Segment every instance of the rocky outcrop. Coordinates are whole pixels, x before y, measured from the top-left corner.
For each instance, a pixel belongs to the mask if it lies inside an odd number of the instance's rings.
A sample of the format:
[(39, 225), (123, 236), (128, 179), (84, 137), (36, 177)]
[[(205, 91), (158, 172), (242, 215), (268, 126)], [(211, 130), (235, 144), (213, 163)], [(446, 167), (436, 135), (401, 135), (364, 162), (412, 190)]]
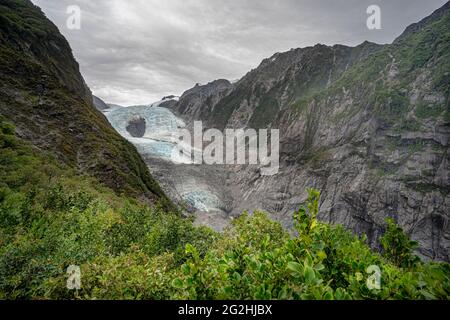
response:
[(101, 111), (102, 111), (106, 110), (110, 108), (103, 100), (98, 97), (94, 95), (93, 96), (93, 103), (96, 108)]
[(181, 115), (190, 122), (189, 120), (200, 119), (206, 121), (214, 111), (215, 106), (229, 91), (234, 86), (227, 80), (221, 79), (209, 83), (205, 85), (198, 84), (191, 89), (184, 92), (179, 101), (173, 109), (177, 114)]
[(228, 127), (279, 128), (281, 136), (281, 172), (274, 176), (261, 176), (259, 166), (238, 166), (231, 168), (227, 182), (233, 196), (232, 214), (259, 208), (269, 212), (287, 227), (292, 227), (291, 213), (306, 199), (306, 187), (314, 187), (323, 191), (319, 217), (325, 221), (344, 225), (359, 234), (366, 234), (373, 247), (378, 247), (378, 238), (384, 231), (386, 217), (393, 217), (412, 238), (420, 243), (419, 254), (432, 259), (450, 261), (450, 212), (449, 155), (448, 144), (450, 136), (449, 96), (450, 78), (450, 41), (448, 33), (450, 26), (450, 4), (448, 3), (427, 18), (408, 28), (393, 44), (383, 46), (366, 42), (354, 48), (338, 45), (332, 47), (321, 45), (278, 53), (266, 60), (236, 83), (217, 93), (209, 92), (210, 97), (220, 97), (209, 103), (189, 93), (202, 89), (197, 87), (186, 93), (177, 107), (181, 116), (188, 121), (195, 119), (203, 120), (208, 126), (223, 129)]
[(126, 126), (126, 130), (129, 132), (132, 137), (143, 137), (145, 133), (146, 129), (146, 122), (144, 118), (140, 117), (136, 117), (131, 120), (130, 120), (128, 125)]

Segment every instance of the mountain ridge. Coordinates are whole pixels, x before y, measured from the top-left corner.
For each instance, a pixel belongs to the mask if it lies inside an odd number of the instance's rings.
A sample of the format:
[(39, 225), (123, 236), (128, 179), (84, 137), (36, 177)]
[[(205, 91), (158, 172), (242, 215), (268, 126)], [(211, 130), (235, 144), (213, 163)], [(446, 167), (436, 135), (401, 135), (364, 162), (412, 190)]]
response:
[(449, 261), (450, 255), (449, 213), (450, 209), (450, 183), (448, 143), (450, 136), (449, 112), (450, 28), (450, 2), (445, 5), (420, 22), (409, 27), (392, 44), (380, 45), (364, 42), (356, 47), (318, 45), (276, 54), (267, 59), (227, 90), (224, 97), (211, 93), (208, 99), (217, 102), (211, 106), (204, 100), (205, 112), (196, 111), (197, 118), (189, 117), (189, 110), (184, 110), (184, 121), (202, 120), (206, 128), (279, 128), (281, 137), (281, 171), (276, 177), (262, 177), (258, 166), (242, 166), (231, 169), (236, 175), (228, 184), (237, 187), (233, 212), (237, 213), (247, 209), (258, 208), (268, 211), (288, 228), (292, 228), (292, 218), (287, 214), (303, 203), (307, 186), (322, 190), (324, 196), (320, 208), (320, 218), (325, 221), (344, 225), (358, 234), (367, 234), (372, 247), (379, 247), (378, 239), (384, 233), (386, 217), (392, 217), (421, 245), (420, 252), (423, 257)]

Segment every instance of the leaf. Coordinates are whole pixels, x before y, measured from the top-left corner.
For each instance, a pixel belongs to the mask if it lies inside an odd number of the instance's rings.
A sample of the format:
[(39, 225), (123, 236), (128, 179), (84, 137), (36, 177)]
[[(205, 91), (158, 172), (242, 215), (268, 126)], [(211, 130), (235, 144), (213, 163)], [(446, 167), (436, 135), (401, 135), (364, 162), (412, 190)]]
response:
[(223, 290), (225, 294), (230, 295), (233, 293), (233, 288), (230, 286), (228, 286), (223, 289)]
[(359, 282), (363, 280), (363, 276), (362, 273), (358, 272), (354, 275), (356, 276), (356, 280)]
[(332, 292), (328, 291), (323, 295), (323, 299), (326, 300), (334, 300), (334, 298)]
[(188, 275), (190, 273), (190, 269), (189, 265), (185, 264), (182, 265), (182, 270), (185, 275)]
[(287, 268), (293, 272), (295, 274), (299, 275), (303, 273), (303, 269), (302, 265), (296, 262), (289, 262), (287, 266)]
[(324, 251), (320, 251), (317, 253), (317, 257), (321, 260), (325, 260), (327, 257), (326, 253)]
[(270, 235), (266, 235), (263, 241), (263, 247), (267, 247), (269, 245), (270, 241)]
[(322, 264), (321, 263), (317, 264), (314, 268), (314, 270), (319, 271), (323, 270), (324, 268), (325, 270), (325, 266)]
[(312, 267), (313, 265), (313, 259), (310, 253), (308, 251), (306, 254), (306, 258), (304, 260), (304, 265), (307, 266)]
[(186, 254), (194, 254), (196, 251), (196, 249), (190, 244), (186, 244), (185, 251)]
[(342, 289), (341, 288), (337, 288), (335, 292), (335, 296), (336, 300), (343, 300), (344, 298), (344, 293)]
[(315, 279), (315, 273), (313, 269), (309, 266), (305, 266), (304, 271), (304, 275), (305, 279), (308, 284), (313, 284)]
[(317, 221), (318, 220), (314, 219), (311, 224), (310, 229), (311, 230), (313, 230), (317, 225)]
[(426, 299), (431, 300), (436, 300), (437, 298), (431, 293), (425, 290), (420, 290), (420, 292)]
[(172, 282), (172, 286), (178, 289), (184, 288), (183, 287), (183, 281), (179, 278), (175, 278)]
[(185, 252), (187, 255), (191, 254), (195, 262), (196, 261), (199, 259), (199, 255), (197, 249), (193, 246), (190, 244), (186, 244), (185, 251)]

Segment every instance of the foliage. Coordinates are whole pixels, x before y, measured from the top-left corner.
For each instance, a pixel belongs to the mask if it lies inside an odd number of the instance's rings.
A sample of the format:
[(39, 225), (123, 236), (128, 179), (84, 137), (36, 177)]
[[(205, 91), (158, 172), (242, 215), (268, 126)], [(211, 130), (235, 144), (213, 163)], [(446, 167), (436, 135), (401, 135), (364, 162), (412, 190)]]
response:
[(418, 259), (412, 252), (418, 245), (418, 243), (409, 239), (400, 227), (396, 224), (394, 220), (390, 218), (386, 218), (387, 225), (387, 229), (384, 235), (381, 239), (381, 243), (383, 247), (385, 256), (396, 265), (400, 267), (404, 267), (408, 268), (414, 266), (415, 263), (417, 263)]
[(436, 118), (446, 110), (445, 106), (442, 104), (429, 104), (422, 102), (421, 102), (416, 106), (415, 113), (415, 114), (418, 118), (423, 119), (432, 118)]
[[(70, 264), (81, 265), (97, 259), (110, 261), (139, 249), (148, 258), (170, 251), (175, 262), (180, 264), (184, 256), (184, 246), (188, 243), (192, 243), (201, 250), (206, 250), (206, 245), (215, 238), (214, 232), (200, 228), (195, 228), (190, 220), (181, 218), (178, 213), (165, 212), (160, 206), (149, 207), (124, 196), (119, 197), (112, 191), (104, 187), (96, 180), (86, 176), (78, 176), (73, 169), (59, 164), (56, 160), (33, 149), (14, 136), (14, 128), (0, 119), (0, 298), (42, 298), (53, 292), (45, 283), (52, 283), (53, 278), (59, 276), (65, 277), (65, 270)], [(57, 297), (68, 297), (66, 290), (62, 295)]]
[[(439, 299), (448, 299), (449, 291), (448, 264), (418, 263), (407, 270), (398, 267), (380, 255), (375, 253), (365, 244), (365, 240), (352, 235), (341, 227), (334, 227), (318, 222), (317, 217), (320, 192), (310, 189), (306, 206), (294, 214), (298, 235), (292, 238), (276, 223), (267, 218), (265, 214), (258, 212), (252, 216), (244, 215), (237, 219), (221, 240), (201, 259), (194, 246), (186, 246), (187, 262), (182, 266), (172, 284), (176, 290), (171, 298), (194, 299), (427, 299), (433, 297)], [(382, 272), (380, 290), (369, 290), (365, 281), (370, 275), (365, 272), (372, 265), (378, 266)], [(261, 232), (261, 225), (270, 231)], [(437, 280), (443, 282), (434, 287), (431, 283), (437, 284)]]

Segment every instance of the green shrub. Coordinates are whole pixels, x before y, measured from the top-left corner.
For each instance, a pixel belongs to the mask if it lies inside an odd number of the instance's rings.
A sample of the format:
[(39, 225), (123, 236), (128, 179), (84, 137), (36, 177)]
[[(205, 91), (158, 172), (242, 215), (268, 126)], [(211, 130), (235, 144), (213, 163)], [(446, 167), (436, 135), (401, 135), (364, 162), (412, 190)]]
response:
[[(410, 269), (406, 270), (397, 266), (371, 250), (365, 243), (365, 239), (354, 236), (340, 226), (332, 227), (317, 221), (318, 206), (320, 193), (311, 189), (305, 207), (294, 214), (298, 236), (290, 238), (279, 224), (272, 221), (264, 214), (256, 212), (252, 217), (245, 214), (235, 221), (230, 229), (226, 231), (222, 239), (206, 253), (202, 259), (193, 245), (186, 246), (187, 262), (183, 264), (171, 283), (174, 293), (169, 294), (171, 298), (192, 299), (430, 299), (448, 299), (449, 292), (448, 264), (418, 263), (410, 264)], [(369, 268), (375, 266), (381, 270), (381, 283), (379, 289), (369, 289), (367, 282)]]
[(383, 247), (384, 251), (383, 252), (386, 257), (398, 267), (404, 267), (408, 268), (412, 267), (417, 263), (419, 259), (413, 254), (413, 250), (418, 247), (418, 243), (410, 240), (408, 236), (403, 232), (402, 228), (396, 225), (393, 219), (390, 218), (386, 219), (387, 225), (387, 229), (385, 233), (381, 239), (381, 243)]

